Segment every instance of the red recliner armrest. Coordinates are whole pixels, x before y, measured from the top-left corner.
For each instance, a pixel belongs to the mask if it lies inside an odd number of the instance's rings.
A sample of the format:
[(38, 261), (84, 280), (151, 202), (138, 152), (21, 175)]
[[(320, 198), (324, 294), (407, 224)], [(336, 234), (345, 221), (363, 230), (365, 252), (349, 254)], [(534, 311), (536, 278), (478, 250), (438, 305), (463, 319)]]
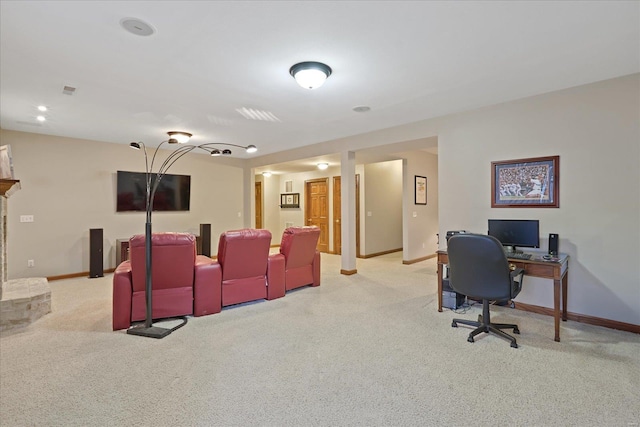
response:
[(274, 254), (269, 256), (267, 267), (267, 301), (285, 296), (285, 257), (281, 254)]
[(195, 268), (194, 289), (194, 302), (193, 313), (196, 317), (220, 312), (222, 307), (222, 272), (220, 264), (212, 259), (199, 254), (196, 258)]
[(113, 330), (117, 330), (129, 328), (131, 321), (132, 299), (132, 284), (131, 265), (130, 261), (124, 261), (115, 270), (113, 278), (113, 299), (112, 320)]
[(320, 284), (320, 279), (321, 259), (320, 252), (316, 250), (313, 260), (312, 264), (313, 278), (313, 282), (312, 286), (319, 286)]

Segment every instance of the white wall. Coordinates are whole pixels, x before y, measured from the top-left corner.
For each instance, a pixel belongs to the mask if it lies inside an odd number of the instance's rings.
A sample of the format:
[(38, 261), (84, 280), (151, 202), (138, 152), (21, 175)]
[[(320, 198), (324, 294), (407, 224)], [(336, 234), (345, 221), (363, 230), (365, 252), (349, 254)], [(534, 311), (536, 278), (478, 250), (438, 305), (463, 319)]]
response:
[[(486, 234), (488, 218), (515, 218), (540, 219), (541, 247), (546, 250), (548, 233), (559, 233), (561, 252), (569, 253), (568, 311), (640, 325), (640, 184), (639, 77), (634, 75), (521, 100), (445, 118), (439, 123), (440, 234), (449, 229), (463, 229)], [(560, 208), (491, 208), (490, 161), (546, 156), (560, 155)], [(552, 282), (528, 277), (518, 301), (549, 307), (553, 306)]]
[(365, 244), (361, 248), (361, 256), (369, 255), (402, 248), (402, 211), (403, 207), (402, 200), (403, 191), (402, 174), (402, 160), (373, 163), (364, 165), (364, 175), (367, 183), (361, 189), (364, 193), (364, 205), (360, 208), (365, 212), (364, 223)]
[[(438, 156), (422, 151), (415, 151), (406, 156), (404, 175), (404, 189), (403, 236), (403, 260), (408, 261), (419, 259), (434, 254), (438, 249), (439, 218), (438, 214), (439, 202)], [(415, 205), (415, 179), (415, 175), (427, 177), (427, 205)]]
[[(16, 178), (20, 180), (22, 188), (8, 199), (8, 265), (9, 279), (25, 277), (65, 275), (89, 270), (89, 228), (102, 228), (104, 235), (104, 269), (115, 267), (115, 240), (144, 232), (145, 214), (140, 212), (116, 213), (116, 170), (144, 171), (144, 158), (142, 152), (131, 150), (128, 146), (29, 133), (1, 130), (1, 145), (11, 144)], [(236, 158), (217, 159), (193, 152), (184, 156), (170, 169), (170, 173), (191, 175), (191, 204), (189, 212), (154, 212), (153, 217), (153, 231), (181, 231), (199, 234), (199, 223), (210, 223), (212, 227), (212, 253), (216, 253), (218, 236), (225, 230), (242, 228), (244, 219), (237, 214), (243, 212), (242, 192), (243, 184), (243, 168), (231, 165)], [(20, 215), (34, 215), (34, 223), (19, 223)], [(35, 260), (35, 267), (27, 268), (27, 259)], [(159, 158), (164, 159), (165, 151), (161, 150)]]

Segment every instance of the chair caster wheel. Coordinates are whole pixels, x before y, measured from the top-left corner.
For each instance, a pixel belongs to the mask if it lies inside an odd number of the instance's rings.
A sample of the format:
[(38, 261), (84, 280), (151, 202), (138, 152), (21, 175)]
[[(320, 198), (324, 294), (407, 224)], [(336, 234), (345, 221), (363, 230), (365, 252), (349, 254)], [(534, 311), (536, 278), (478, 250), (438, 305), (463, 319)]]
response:
[(468, 337), (467, 341), (471, 343), (474, 343), (474, 338), (470, 336), (471, 337)]
[(512, 301), (510, 304), (510, 308), (515, 309), (515, 303)]
[(514, 334), (520, 334), (520, 332), (518, 328), (514, 328), (513, 331)]
[(513, 342), (509, 345), (513, 348), (518, 348), (518, 347), (517, 343)]
[(478, 315), (478, 323), (482, 323), (483, 322), (482, 317), (482, 315)]
[(454, 320), (451, 325), (452, 327), (457, 328), (458, 326), (456, 322)]

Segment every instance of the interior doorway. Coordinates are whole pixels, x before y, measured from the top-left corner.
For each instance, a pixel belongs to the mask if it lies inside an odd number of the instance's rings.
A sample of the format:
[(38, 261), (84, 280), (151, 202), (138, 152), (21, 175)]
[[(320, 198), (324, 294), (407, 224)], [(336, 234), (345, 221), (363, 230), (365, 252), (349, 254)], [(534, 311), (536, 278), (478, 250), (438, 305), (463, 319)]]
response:
[(327, 253), (329, 250), (329, 229), (328, 188), (328, 178), (321, 178), (305, 181), (305, 224), (309, 226), (317, 226), (320, 230), (320, 235), (317, 248), (319, 251)]
[(255, 229), (263, 229), (263, 218), (262, 195), (262, 182), (255, 182), (255, 189), (254, 193), (255, 201)]

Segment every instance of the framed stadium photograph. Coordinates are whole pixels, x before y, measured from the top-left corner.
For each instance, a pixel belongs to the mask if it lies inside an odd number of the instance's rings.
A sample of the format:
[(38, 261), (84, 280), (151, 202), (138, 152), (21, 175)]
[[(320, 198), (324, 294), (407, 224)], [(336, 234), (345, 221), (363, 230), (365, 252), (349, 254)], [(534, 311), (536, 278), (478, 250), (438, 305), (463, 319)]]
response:
[(508, 207), (540, 207), (559, 208), (559, 156), (543, 157), (491, 162), (491, 208)]

